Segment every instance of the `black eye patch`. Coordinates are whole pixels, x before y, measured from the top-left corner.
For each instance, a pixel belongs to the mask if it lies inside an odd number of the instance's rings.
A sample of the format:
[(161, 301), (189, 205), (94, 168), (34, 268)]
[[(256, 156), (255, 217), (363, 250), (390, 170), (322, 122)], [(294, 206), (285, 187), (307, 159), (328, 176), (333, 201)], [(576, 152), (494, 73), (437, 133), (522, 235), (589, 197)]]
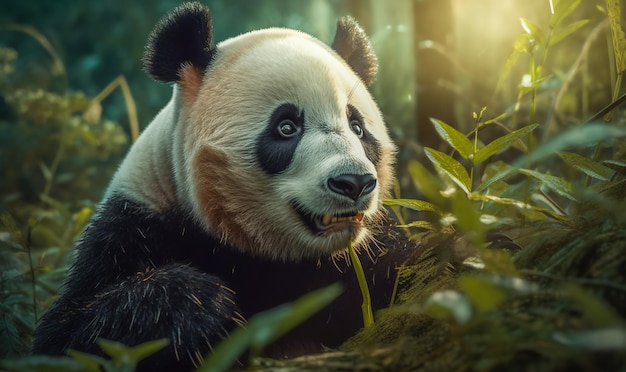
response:
[(368, 130), (363, 117), (359, 111), (353, 105), (348, 105), (347, 109), (348, 121), (352, 127), (350, 129), (354, 131), (353, 125), (358, 123), (361, 130), (359, 137), (365, 152), (366, 156), (376, 167), (379, 165), (381, 157), (381, 145), (372, 134)]
[(300, 110), (294, 105), (290, 103), (286, 103), (277, 107), (273, 112), (268, 121), (266, 128), (261, 134), (257, 141), (256, 148), (256, 154), (262, 168), (268, 173), (273, 175), (283, 172), (290, 164), (298, 144), (304, 133), (304, 112)]

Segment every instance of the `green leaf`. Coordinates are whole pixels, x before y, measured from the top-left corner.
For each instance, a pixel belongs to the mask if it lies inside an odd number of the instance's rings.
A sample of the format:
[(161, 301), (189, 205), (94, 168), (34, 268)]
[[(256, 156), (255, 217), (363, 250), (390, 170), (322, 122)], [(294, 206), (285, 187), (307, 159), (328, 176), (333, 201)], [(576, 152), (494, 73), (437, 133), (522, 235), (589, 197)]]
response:
[(590, 21), (587, 19), (583, 20), (575, 21), (565, 27), (557, 31), (553, 32), (550, 37), (548, 44), (548, 48), (554, 45), (566, 37), (572, 34), (580, 28), (587, 24)]
[(489, 311), (494, 309), (503, 302), (507, 298), (507, 294), (505, 290), (489, 282), (486, 278), (470, 275), (463, 275), (458, 279), (460, 287), (470, 300), (475, 309), (481, 312)]
[(483, 182), (474, 190), (479, 192), (484, 191), (497, 181), (503, 180), (516, 173), (516, 170), (528, 164), (531, 164), (545, 157), (572, 147), (582, 147), (596, 144), (601, 141), (616, 139), (626, 136), (626, 128), (600, 123), (591, 123), (564, 131), (536, 148), (528, 155), (522, 156), (515, 161), (509, 169), (496, 174)]
[(473, 153), (473, 145), (469, 139), (462, 133), (458, 131), (454, 128), (440, 120), (431, 118), (430, 120), (433, 125), (435, 129), (442, 139), (452, 146), (452, 148), (458, 152), (463, 158), (468, 159)]
[(529, 210), (541, 213), (545, 215), (561, 221), (566, 221), (567, 217), (556, 213), (551, 210), (544, 208), (538, 207), (513, 198), (508, 198), (476, 193), (470, 194), (470, 200), (479, 200), (487, 202), (491, 202), (503, 205), (508, 205), (516, 207), (522, 210)]
[(542, 77), (531, 82), (529, 81), (528, 83), (524, 82), (524, 84), (520, 84), (518, 87), (519, 91), (523, 93), (531, 92), (531, 91), (539, 89), (542, 85), (554, 77), (553, 75), (548, 75), (543, 77)]
[(201, 367), (196, 371), (203, 372), (228, 371), (243, 352), (250, 347), (256, 351), (284, 334), (326, 306), (341, 294), (342, 288), (339, 283), (310, 292), (291, 303), (284, 304), (264, 312), (258, 313), (251, 318), (245, 328), (238, 328), (231, 333), (229, 337), (217, 345)]
[(621, 317), (612, 306), (603, 299), (595, 295), (591, 292), (576, 285), (570, 284), (566, 284), (564, 287), (564, 294), (571, 298), (578, 303), (581, 308), (584, 322), (595, 328), (603, 328), (608, 327), (623, 326), (623, 322)]
[(504, 68), (498, 80), (496, 88), (496, 92), (500, 91), (513, 66), (522, 54), (527, 54), (530, 49), (530, 35), (526, 33), (522, 33), (518, 35), (518, 36), (514, 44), (513, 49), (511, 53), (507, 59), (505, 63)]
[(604, 181), (608, 181), (613, 175), (613, 171), (609, 168), (601, 164), (584, 157), (580, 155), (575, 153), (566, 152), (562, 152), (558, 154), (564, 162), (569, 165), (581, 171), (591, 177)]
[(494, 155), (503, 151), (512, 145), (514, 142), (519, 140), (526, 136), (539, 126), (539, 124), (531, 124), (507, 134), (507, 135), (498, 138), (476, 152), (474, 159), (475, 164), (479, 164), (486, 160), (493, 155)]
[(556, 2), (554, 8), (554, 12), (551, 17), (549, 24), (550, 29), (554, 29), (560, 25), (562, 21), (578, 7), (582, 0), (560, 0)]
[(472, 306), (467, 296), (457, 291), (451, 290), (445, 290), (433, 293), (424, 303), (424, 310), (426, 314), (439, 319), (454, 319), (459, 324), (464, 324), (470, 321), (474, 315), (473, 312)]
[(133, 370), (137, 363), (167, 346), (169, 344), (169, 340), (164, 338), (147, 342), (131, 347), (119, 342), (104, 339), (100, 339), (96, 342), (104, 351), (108, 355), (113, 359), (111, 367), (117, 370)]
[(111, 364), (111, 361), (99, 356), (86, 353), (71, 349), (69, 349), (67, 353), (70, 356), (75, 360), (81, 362), (85, 366), (84, 369), (87, 372), (100, 372), (101, 370), (100, 366), (106, 366), (107, 364)]
[(571, 349), (580, 349), (587, 351), (605, 352), (610, 351), (619, 353), (626, 349), (626, 330), (622, 327), (618, 326), (608, 328), (582, 331), (580, 330), (573, 330), (557, 332), (553, 335), (554, 340), (566, 346)]
[(440, 183), (438, 178), (428, 170), (420, 163), (414, 160), (411, 160), (408, 165), (408, 170), (410, 175), (417, 190), (421, 192), (427, 199), (437, 204), (441, 205), (443, 198), (441, 194), (442, 186)]
[(18, 228), (16, 223), (11, 214), (7, 213), (0, 214), (0, 222), (8, 231), (12, 235), (11, 239), (18, 243), (22, 248), (26, 247), (28, 243), (23, 235), (21, 230)]
[(542, 29), (537, 25), (531, 21), (527, 19), (522, 17), (520, 19), (522, 26), (526, 33), (527, 33), (534, 39), (536, 43), (544, 47), (546, 43), (546, 38), (544, 33)]
[(626, 136), (626, 128), (602, 123), (592, 123), (570, 129), (562, 132), (536, 148), (527, 156), (523, 156), (514, 162), (514, 166), (521, 167), (528, 163), (532, 163), (546, 156), (574, 147), (581, 147), (595, 145), (600, 141), (616, 139)]
[(428, 211), (432, 212), (441, 213), (441, 212), (437, 206), (431, 203), (425, 201), (413, 199), (386, 199), (383, 203), (389, 206), (399, 206), (413, 210), (418, 211)]
[(45, 163), (41, 162), (39, 164), (43, 176), (46, 181), (50, 181), (51, 180), (53, 176), (51, 170), (47, 167)]
[(519, 172), (526, 175), (533, 177), (541, 181), (549, 188), (560, 195), (569, 199), (576, 202), (576, 198), (572, 194), (571, 189), (572, 191), (571, 185), (567, 181), (562, 178), (546, 174), (541, 173), (533, 170), (525, 169), (520, 169)]
[(611, 169), (622, 175), (626, 175), (626, 163), (615, 160), (606, 160), (602, 162), (602, 164)]
[(0, 369), (4, 370), (17, 371), (52, 372), (91, 371), (89, 367), (76, 360), (66, 357), (58, 356), (36, 355), (31, 355), (13, 359), (6, 359), (0, 360)]
[(430, 148), (425, 148), (424, 150), (427, 156), (437, 169), (447, 175), (467, 194), (469, 194), (471, 187), (471, 181), (466, 169), (456, 160), (444, 153)]
[(519, 276), (511, 256), (507, 251), (499, 249), (482, 249), (478, 251), (480, 260), (484, 263), (486, 271), (499, 274), (515, 276)]
[(607, 10), (613, 45), (613, 52), (615, 57), (616, 67), (618, 73), (626, 70), (626, 37), (622, 25), (621, 4), (621, 0), (606, 0)]
[(472, 204), (467, 195), (461, 193), (457, 191), (451, 196), (452, 206), (452, 211), (456, 219), (456, 224), (460, 230), (466, 234), (471, 239), (471, 243), (476, 247), (484, 246), (483, 245), (486, 233), (486, 226), (482, 223), (476, 206)]
[(90, 216), (92, 215), (93, 211), (90, 207), (83, 207), (80, 211), (74, 214), (73, 217), (74, 224), (72, 227), (72, 231), (73, 237), (81, 233), (89, 221)]
[(413, 221), (409, 223), (402, 225), (397, 225), (398, 228), (414, 228), (423, 229), (431, 231), (435, 231), (438, 230), (437, 226), (433, 223), (429, 221)]

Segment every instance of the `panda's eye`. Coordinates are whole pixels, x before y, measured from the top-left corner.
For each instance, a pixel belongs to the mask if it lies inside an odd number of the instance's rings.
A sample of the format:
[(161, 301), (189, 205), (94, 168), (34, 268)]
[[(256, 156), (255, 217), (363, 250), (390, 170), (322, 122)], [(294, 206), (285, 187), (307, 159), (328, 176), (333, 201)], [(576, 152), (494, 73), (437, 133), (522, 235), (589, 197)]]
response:
[(350, 125), (351, 129), (358, 137), (358, 138), (362, 138), (364, 133), (363, 129), (360, 122), (358, 120), (354, 120), (354, 119), (350, 121)]
[(286, 119), (280, 122), (277, 127), (279, 135), (284, 138), (290, 138), (298, 134), (300, 129), (300, 127), (295, 124), (292, 120)]

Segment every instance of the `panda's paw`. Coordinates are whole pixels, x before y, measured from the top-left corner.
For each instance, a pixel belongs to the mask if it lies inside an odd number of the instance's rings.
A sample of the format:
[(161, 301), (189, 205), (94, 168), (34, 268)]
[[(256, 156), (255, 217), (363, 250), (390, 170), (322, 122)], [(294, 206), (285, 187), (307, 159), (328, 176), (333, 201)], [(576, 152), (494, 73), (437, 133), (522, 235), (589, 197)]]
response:
[(233, 292), (223, 284), (219, 278), (202, 272), (188, 265), (172, 265), (146, 270), (124, 280), (117, 285), (96, 296), (95, 300), (85, 307), (91, 315), (91, 320), (81, 334), (86, 338), (82, 342), (90, 344), (101, 338), (118, 341), (131, 346), (161, 338), (168, 338), (170, 343), (167, 348), (150, 357), (139, 365), (141, 370), (188, 369), (199, 366), (210, 349), (227, 336), (229, 331), (244, 322), (235, 304)]

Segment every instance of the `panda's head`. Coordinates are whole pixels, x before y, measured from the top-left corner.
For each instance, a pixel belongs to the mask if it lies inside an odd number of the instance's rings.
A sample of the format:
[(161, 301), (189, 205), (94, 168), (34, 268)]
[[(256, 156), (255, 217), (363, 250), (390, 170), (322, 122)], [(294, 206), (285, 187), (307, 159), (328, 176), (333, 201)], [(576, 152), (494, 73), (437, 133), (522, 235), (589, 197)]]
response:
[(147, 46), (144, 62), (147, 72), (157, 80), (176, 83), (175, 96), (179, 95), (173, 157), (179, 197), (201, 224), (224, 241), (243, 251), (276, 259), (287, 260), (322, 257), (344, 250), (351, 239), (357, 244), (364, 242), (383, 210), (381, 199), (386, 196), (392, 182), (393, 145), (389, 137), (380, 112), (367, 89), (376, 74), (377, 62), (367, 37), (353, 19), (339, 20), (335, 38), (331, 47), (302, 32), (276, 28), (250, 32), (225, 41), (214, 47), (211, 43), (211, 21), (208, 9), (196, 3), (186, 3), (165, 17), (153, 31)]

